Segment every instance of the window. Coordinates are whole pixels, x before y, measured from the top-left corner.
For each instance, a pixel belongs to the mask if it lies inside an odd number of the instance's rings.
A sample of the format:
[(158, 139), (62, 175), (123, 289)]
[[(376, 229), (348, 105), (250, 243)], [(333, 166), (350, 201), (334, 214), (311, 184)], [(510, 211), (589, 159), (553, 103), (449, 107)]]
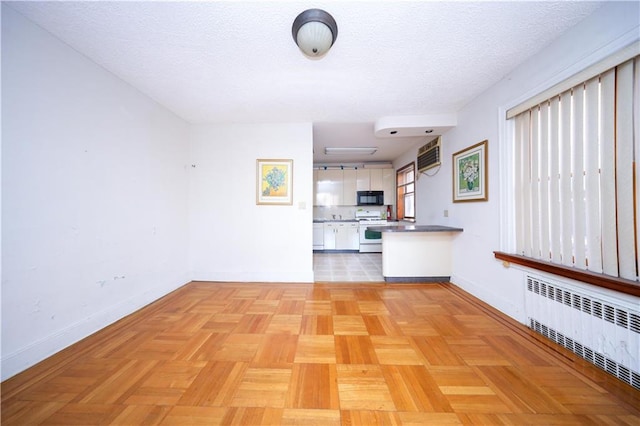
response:
[(397, 170), (397, 216), (398, 220), (415, 220), (415, 166), (413, 162)]
[(616, 277), (638, 281), (638, 228), (637, 224), (640, 183), (633, 166), (640, 155), (638, 141), (640, 94), (640, 57), (636, 57), (569, 85), (560, 85), (542, 99), (538, 97), (509, 111), (508, 118), (514, 119), (515, 193), (515, 245), (517, 254), (535, 259)]

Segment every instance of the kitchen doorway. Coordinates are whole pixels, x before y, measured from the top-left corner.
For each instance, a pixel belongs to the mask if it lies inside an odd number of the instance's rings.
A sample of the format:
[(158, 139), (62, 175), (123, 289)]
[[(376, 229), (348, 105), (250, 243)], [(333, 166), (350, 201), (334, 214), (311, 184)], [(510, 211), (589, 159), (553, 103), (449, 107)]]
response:
[(382, 253), (329, 253), (324, 252), (313, 254), (314, 282), (385, 282), (382, 273)]

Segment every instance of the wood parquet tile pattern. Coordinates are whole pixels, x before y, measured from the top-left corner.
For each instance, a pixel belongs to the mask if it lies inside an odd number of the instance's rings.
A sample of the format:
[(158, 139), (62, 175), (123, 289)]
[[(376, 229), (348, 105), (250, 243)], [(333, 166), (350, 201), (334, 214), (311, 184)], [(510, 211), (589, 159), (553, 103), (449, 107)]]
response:
[(365, 425), (381, 424), (436, 425), (482, 424), (499, 425), (640, 425), (640, 393), (553, 344), (536, 337), (530, 331), (450, 284), (401, 285), (367, 284), (330, 284), (216, 283), (192, 282), (151, 305), (2, 383), (2, 425), (52, 424), (59, 425), (214, 425), (218, 424)]

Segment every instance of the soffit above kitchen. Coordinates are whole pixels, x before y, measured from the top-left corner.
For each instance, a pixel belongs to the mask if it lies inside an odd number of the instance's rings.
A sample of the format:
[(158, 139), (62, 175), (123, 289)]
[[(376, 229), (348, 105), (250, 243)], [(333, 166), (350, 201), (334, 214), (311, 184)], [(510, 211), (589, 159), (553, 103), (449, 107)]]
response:
[[(376, 131), (376, 126), (390, 132), (394, 118), (401, 124), (405, 117), (423, 117), (452, 116), (475, 97), (504, 77), (518, 65), (597, 9), (603, 2), (544, 1), (540, 2), (340, 1), (311, 2), (291, 1), (109, 2), (11, 2), (2, 4), (14, 9), (190, 123), (231, 123), (314, 122), (314, 162), (388, 161), (430, 139), (429, 135), (388, 135)], [(328, 53), (322, 59), (312, 60), (302, 54), (292, 38), (292, 24), (297, 15), (308, 8), (320, 8), (330, 13), (338, 25), (338, 37)], [(374, 155), (339, 158), (324, 156), (325, 146), (374, 146), (378, 149)], [(446, 126), (433, 132), (432, 137), (447, 130)], [(424, 126), (438, 126), (425, 120)]]

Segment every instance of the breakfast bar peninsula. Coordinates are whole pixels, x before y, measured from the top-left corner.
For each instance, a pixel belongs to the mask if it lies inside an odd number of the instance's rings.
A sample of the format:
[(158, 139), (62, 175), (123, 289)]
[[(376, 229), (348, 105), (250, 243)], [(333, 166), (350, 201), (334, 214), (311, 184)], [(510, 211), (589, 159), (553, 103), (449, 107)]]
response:
[(405, 226), (367, 227), (369, 231), (382, 233), (382, 273), (386, 282), (445, 282), (450, 280), (452, 265), (452, 244), (454, 237), (464, 229), (438, 225), (403, 225)]

